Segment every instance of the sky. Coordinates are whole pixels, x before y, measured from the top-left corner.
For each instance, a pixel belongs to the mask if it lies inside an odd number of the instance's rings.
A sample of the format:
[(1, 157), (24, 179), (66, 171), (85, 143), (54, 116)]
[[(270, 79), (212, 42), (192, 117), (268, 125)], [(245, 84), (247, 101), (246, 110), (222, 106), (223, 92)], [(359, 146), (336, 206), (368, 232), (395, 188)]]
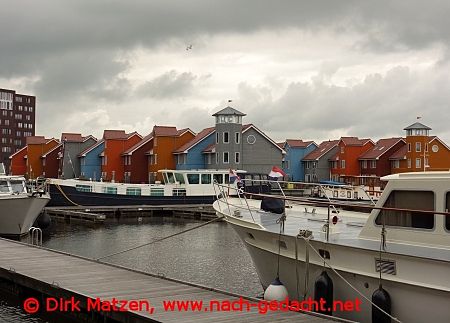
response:
[(253, 123), (274, 140), (297, 139), (320, 141), (348, 136), (374, 139), (404, 136), (403, 128), (418, 120), (434, 129), (430, 132), (450, 144), (450, 36), (450, 1), (427, 0), (368, 1), (354, 0), (327, 1), (207, 0), (173, 1), (161, 0), (76, 0), (18, 0), (12, 1), (0, 0), (0, 88), (14, 89), (19, 93), (37, 96), (36, 135), (59, 138), (62, 132), (72, 132), (101, 137), (104, 129), (122, 129), (128, 132), (136, 131), (144, 136), (150, 133), (154, 125), (189, 127), (195, 132), (214, 125), (212, 114), (229, 105), (245, 114), (244, 123)]

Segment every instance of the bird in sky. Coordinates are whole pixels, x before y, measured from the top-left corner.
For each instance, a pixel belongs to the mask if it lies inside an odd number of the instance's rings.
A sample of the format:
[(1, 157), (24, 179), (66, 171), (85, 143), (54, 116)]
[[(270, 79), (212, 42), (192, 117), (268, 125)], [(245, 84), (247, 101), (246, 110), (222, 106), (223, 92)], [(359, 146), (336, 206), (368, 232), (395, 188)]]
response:
[(187, 46), (186, 49), (187, 51), (192, 49), (192, 44), (191, 44)]

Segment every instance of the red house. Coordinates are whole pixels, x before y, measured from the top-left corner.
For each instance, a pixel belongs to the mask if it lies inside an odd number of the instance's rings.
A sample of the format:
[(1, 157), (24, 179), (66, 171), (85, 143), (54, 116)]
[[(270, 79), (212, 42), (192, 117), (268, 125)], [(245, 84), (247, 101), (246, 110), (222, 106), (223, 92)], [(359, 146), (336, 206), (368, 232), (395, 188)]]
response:
[(402, 138), (386, 138), (378, 140), (374, 147), (364, 153), (359, 157), (360, 165), (360, 175), (381, 177), (387, 175), (391, 173), (391, 163), (390, 159), (392, 155), (398, 151), (402, 147), (406, 146), (406, 141)]
[(47, 152), (43, 155), (41, 157), (43, 168), (43, 175), (48, 178), (57, 178), (60, 173), (60, 169), (59, 168), (62, 150), (63, 145), (61, 142), (60, 144), (56, 146)]
[(123, 182), (125, 178), (124, 173), (124, 165), (121, 154), (142, 140), (142, 136), (135, 132), (127, 134), (122, 130), (105, 130), (103, 138), (104, 140), (104, 150), (100, 155), (102, 162), (102, 179), (106, 181)]
[(358, 158), (364, 153), (376, 145), (374, 143), (371, 139), (360, 139), (356, 137), (341, 137), (338, 144), (338, 150), (335, 156), (330, 159), (330, 163), (331, 179), (337, 181), (347, 181), (347, 179), (360, 175), (360, 167)]
[(191, 140), (195, 135), (189, 128), (179, 130), (175, 127), (169, 126), (154, 126), (152, 132), (127, 150), (122, 153), (125, 175), (125, 180), (134, 183), (146, 183), (153, 182), (158, 179), (157, 170), (164, 169), (175, 169), (175, 158), (173, 155), (174, 150)]

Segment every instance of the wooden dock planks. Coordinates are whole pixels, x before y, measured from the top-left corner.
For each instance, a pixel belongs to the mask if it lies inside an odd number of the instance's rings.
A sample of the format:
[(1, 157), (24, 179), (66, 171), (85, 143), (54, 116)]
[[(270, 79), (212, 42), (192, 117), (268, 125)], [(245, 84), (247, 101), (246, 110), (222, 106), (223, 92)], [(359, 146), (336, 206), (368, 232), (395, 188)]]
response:
[(148, 300), (155, 309), (152, 314), (145, 311), (139, 312), (114, 313), (113, 319), (123, 322), (278, 322), (315, 322), (319, 323), (331, 322), (331, 319), (301, 313), (276, 311), (265, 314), (259, 314), (256, 307), (251, 312), (243, 311), (231, 311), (227, 312), (211, 311), (164, 311), (163, 300), (201, 300), (205, 304), (209, 304), (209, 300), (227, 300), (232, 301), (239, 300), (239, 296), (230, 293), (213, 290), (192, 284), (159, 277), (133, 270), (55, 251), (31, 246), (21, 243), (0, 238), (0, 277), (53, 297), (61, 297), (68, 299), (72, 296), (76, 297), (100, 298), (104, 300), (115, 298), (121, 300)]

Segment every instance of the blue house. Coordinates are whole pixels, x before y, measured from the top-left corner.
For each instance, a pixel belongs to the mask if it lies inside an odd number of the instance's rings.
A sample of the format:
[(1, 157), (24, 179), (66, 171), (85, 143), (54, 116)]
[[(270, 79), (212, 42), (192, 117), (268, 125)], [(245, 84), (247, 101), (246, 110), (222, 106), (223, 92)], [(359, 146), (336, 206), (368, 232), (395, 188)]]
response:
[(305, 175), (304, 168), (302, 164), (302, 161), (305, 156), (317, 148), (317, 144), (312, 141), (306, 141), (298, 140), (288, 139), (283, 143), (281, 145), (286, 152), (282, 162), (282, 168), (283, 170), (291, 181), (298, 181), (305, 182)]
[(78, 156), (80, 159), (81, 177), (94, 180), (95, 181), (99, 181), (101, 177), (102, 171), (102, 164), (101, 166), (102, 161), (100, 155), (104, 150), (104, 145), (105, 141), (102, 139), (95, 144), (81, 152)]
[(215, 127), (211, 127), (203, 130), (199, 133), (190, 141), (173, 152), (176, 158), (176, 169), (180, 170), (199, 169), (203, 169), (207, 168), (207, 165), (212, 163), (210, 154), (205, 154), (204, 152), (206, 148), (215, 143)]

